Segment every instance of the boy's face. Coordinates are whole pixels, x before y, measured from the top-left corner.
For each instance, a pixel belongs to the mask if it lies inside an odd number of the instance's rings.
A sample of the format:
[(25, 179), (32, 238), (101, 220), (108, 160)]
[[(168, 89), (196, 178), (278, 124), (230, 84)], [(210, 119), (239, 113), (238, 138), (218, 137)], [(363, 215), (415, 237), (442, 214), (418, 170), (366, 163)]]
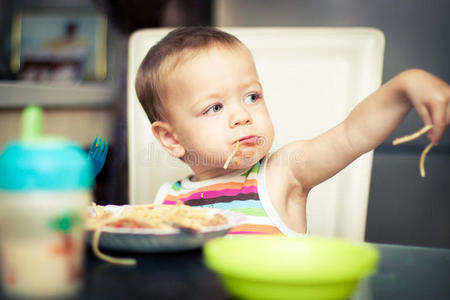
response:
[(205, 174), (204, 178), (212, 177), (224, 173), (223, 166), (228, 157), (234, 149), (239, 140), (239, 149), (230, 164), (228, 169), (244, 169), (254, 164), (267, 154), (272, 145), (274, 133), (273, 126), (263, 97), (263, 93), (252, 57), (248, 50), (243, 47), (225, 48), (214, 47), (207, 50), (202, 50), (191, 59), (185, 59), (169, 74), (165, 87), (167, 98), (165, 107), (174, 139), (183, 150), (178, 149), (175, 155), (183, 158), (190, 166), (196, 174)]

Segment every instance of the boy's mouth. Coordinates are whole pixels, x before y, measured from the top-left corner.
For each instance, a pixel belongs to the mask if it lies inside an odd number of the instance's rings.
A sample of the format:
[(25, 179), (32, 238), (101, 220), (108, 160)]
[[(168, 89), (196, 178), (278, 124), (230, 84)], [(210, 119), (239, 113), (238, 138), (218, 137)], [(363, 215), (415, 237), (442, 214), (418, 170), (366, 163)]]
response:
[(252, 135), (248, 136), (246, 136), (238, 140), (240, 144), (251, 146), (252, 145), (257, 145), (260, 137)]

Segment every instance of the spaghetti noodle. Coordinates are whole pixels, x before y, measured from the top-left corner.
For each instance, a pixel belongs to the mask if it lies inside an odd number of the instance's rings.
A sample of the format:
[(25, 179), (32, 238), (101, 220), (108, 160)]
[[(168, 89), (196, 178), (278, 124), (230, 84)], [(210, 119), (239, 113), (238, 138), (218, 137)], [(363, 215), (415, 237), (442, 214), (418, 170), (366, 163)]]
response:
[(412, 134), (397, 138), (393, 140), (393, 144), (394, 146), (399, 144), (411, 141), (418, 138), (419, 137), (423, 134), (430, 130), (434, 126), (430, 125), (426, 125), (421, 129), (417, 131)]
[(223, 167), (225, 169), (227, 169), (229, 164), (234, 156), (237, 152), (239, 148), (239, 141), (237, 141), (235, 147), (233, 151), (228, 158), (225, 163)]
[[(423, 128), (412, 134), (401, 137), (393, 140), (393, 146), (403, 143), (411, 141), (418, 138), (419, 137), (430, 130), (434, 126), (430, 125), (427, 125), (423, 127)], [(431, 143), (427, 145), (427, 146), (422, 152), (420, 157), (419, 166), (420, 173), (422, 178), (424, 178), (426, 174), (424, 165), (425, 163), (425, 159), (428, 153), (432, 147), (434, 145)]]

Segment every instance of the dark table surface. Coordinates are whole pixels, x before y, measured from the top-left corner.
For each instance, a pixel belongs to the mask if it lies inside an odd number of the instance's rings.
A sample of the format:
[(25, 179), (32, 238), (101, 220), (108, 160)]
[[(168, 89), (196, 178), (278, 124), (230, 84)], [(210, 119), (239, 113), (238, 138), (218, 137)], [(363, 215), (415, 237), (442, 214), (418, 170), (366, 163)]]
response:
[[(106, 263), (96, 258), (88, 248), (86, 259), (85, 280), (83, 290), (76, 299), (91, 300), (138, 299), (232, 299), (223, 288), (217, 275), (205, 267), (201, 250), (174, 253), (138, 255), (134, 254), (120, 254), (137, 258), (138, 264), (132, 267), (119, 266)], [(377, 244), (373, 244), (380, 252), (380, 259), (377, 272), (362, 282), (351, 299), (446, 299), (450, 299), (450, 249), (443, 249)], [(0, 290), (0, 300), (4, 298)], [(109, 251), (109, 254), (118, 255)]]

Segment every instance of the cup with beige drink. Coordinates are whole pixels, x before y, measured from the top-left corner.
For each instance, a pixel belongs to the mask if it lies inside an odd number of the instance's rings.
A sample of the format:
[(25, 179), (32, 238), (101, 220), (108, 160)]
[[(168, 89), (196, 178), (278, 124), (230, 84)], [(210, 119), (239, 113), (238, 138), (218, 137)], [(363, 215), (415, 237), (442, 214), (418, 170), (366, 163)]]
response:
[(75, 143), (61, 139), (42, 136), (42, 110), (37, 107), (28, 107), (24, 112), (21, 139), (8, 144), (0, 154), (0, 265), (1, 281), (3, 293), (9, 297), (24, 299), (60, 299), (69, 298), (79, 293), (83, 282), (84, 234), (83, 224), (88, 205), (92, 197), (92, 171), (85, 152)]

